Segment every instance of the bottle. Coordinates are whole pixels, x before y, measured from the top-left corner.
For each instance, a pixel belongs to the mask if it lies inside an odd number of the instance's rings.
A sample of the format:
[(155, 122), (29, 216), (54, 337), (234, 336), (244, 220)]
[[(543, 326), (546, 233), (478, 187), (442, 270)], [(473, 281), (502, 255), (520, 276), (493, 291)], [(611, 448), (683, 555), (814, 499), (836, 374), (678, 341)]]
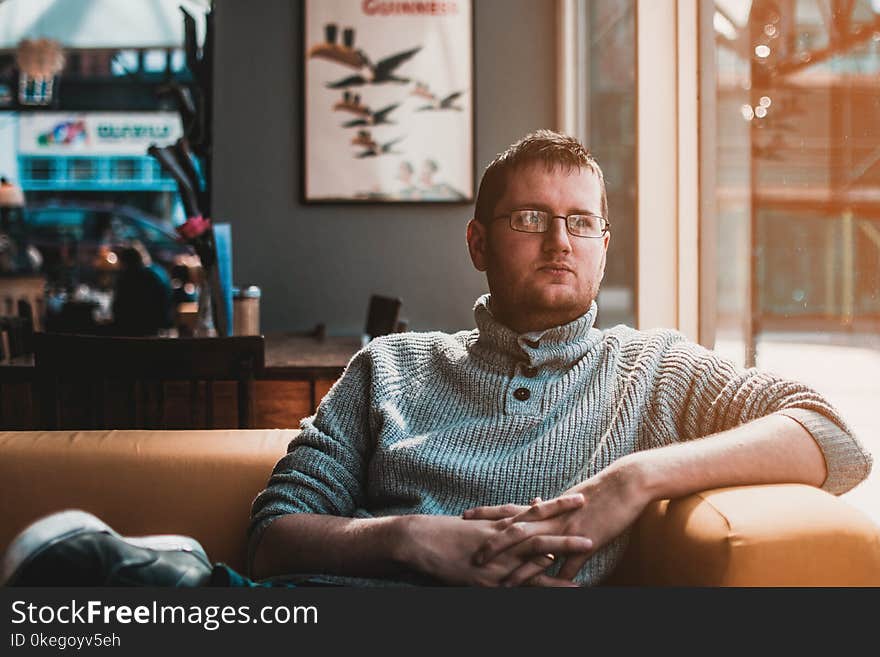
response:
[(233, 287), (233, 335), (260, 335), (260, 320), (259, 315), (260, 307), (261, 289), (257, 286), (251, 285), (243, 288)]

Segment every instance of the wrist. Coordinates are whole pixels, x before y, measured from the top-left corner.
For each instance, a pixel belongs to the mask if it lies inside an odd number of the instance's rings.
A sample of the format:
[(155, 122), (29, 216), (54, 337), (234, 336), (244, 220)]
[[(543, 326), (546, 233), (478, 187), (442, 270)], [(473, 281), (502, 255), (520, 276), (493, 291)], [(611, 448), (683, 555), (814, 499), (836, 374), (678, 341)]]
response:
[(418, 569), (417, 559), (419, 552), (416, 538), (421, 519), (420, 515), (405, 515), (396, 517), (393, 523), (391, 550), (391, 558), (398, 567), (405, 569)]
[(633, 504), (643, 508), (653, 501), (657, 490), (654, 472), (647, 460), (641, 457), (643, 453), (637, 452), (617, 460), (599, 475), (615, 480), (617, 486), (621, 487), (624, 497)]

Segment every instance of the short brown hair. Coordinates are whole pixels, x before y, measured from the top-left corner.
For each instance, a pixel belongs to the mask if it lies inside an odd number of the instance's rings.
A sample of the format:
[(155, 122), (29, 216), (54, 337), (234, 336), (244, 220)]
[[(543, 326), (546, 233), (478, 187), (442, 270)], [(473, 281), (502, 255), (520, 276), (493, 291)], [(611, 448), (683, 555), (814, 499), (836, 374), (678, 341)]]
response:
[(488, 224), (493, 217), (494, 209), (499, 200), (504, 194), (510, 173), (528, 164), (542, 163), (549, 168), (559, 167), (565, 170), (588, 169), (598, 178), (601, 190), (601, 213), (604, 218), (608, 219), (608, 208), (604, 177), (601, 169), (587, 148), (574, 138), (550, 130), (542, 129), (525, 136), (496, 157), (485, 170), (478, 189), (475, 210), (475, 218), (483, 224)]

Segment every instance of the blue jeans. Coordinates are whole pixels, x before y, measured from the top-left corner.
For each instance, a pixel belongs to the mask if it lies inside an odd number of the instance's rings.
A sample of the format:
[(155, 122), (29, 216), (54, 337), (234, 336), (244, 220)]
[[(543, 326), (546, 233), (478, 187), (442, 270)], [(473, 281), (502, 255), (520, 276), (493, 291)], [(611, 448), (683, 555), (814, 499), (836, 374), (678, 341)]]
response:
[(209, 580), (206, 585), (210, 587), (241, 587), (254, 588), (273, 587), (286, 588), (309, 587), (340, 586), (339, 585), (324, 581), (316, 577), (306, 577), (302, 578), (290, 577), (277, 577), (259, 581), (255, 581), (242, 575), (223, 563), (215, 563)]

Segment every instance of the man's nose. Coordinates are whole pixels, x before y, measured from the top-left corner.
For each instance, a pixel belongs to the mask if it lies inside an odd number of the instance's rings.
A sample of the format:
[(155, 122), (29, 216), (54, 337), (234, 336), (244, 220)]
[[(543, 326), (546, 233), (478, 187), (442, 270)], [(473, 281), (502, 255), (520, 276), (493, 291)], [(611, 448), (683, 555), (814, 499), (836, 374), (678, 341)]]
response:
[(554, 251), (571, 252), (570, 236), (567, 229), (567, 223), (565, 217), (558, 216), (551, 219), (548, 229), (544, 235), (543, 246), (545, 251)]

